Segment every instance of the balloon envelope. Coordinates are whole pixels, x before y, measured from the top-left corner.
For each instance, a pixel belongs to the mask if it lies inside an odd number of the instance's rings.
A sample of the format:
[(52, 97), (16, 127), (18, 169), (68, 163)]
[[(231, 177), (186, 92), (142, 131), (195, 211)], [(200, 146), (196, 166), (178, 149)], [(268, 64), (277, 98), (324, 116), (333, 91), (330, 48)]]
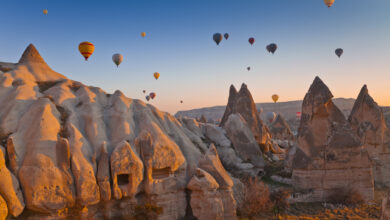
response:
[(277, 45), (274, 43), (267, 45), (266, 49), (267, 49), (268, 52), (274, 54), (277, 49)]
[(182, 99), (180, 102), (181, 103), (183, 103)]
[(218, 46), (219, 44), (222, 40), (223, 39), (222, 34), (218, 33), (216, 33), (213, 35), (213, 39)]
[(150, 96), (149, 95), (145, 97), (148, 102), (150, 100)]
[(343, 53), (343, 49), (339, 48), (335, 50), (335, 54), (340, 58)]
[(324, 2), (328, 7), (328, 8), (332, 6), (333, 5), (335, 0), (324, 0)]
[(141, 37), (145, 38), (144, 37), (146, 36), (146, 32), (141, 32)]
[(146, 93), (146, 90), (143, 90), (143, 93)]
[(44, 9), (43, 12), (44, 15), (47, 15), (48, 14), (48, 10), (46, 9)]
[(150, 98), (153, 99), (156, 97), (156, 94), (153, 92), (149, 94)]
[(267, 112), (266, 116), (267, 120), (271, 123), (275, 120), (276, 116), (276, 113), (274, 112)]
[(224, 37), (226, 40), (229, 38), (229, 34), (227, 33), (226, 34), (225, 32)]
[(251, 67), (247, 67), (247, 70), (250, 71)]
[(89, 60), (88, 59), (93, 53), (95, 48), (93, 44), (89, 42), (83, 42), (79, 44), (79, 50), (82, 55), (85, 59), (85, 60)]
[(254, 44), (255, 40), (256, 39), (252, 37), (248, 39), (248, 41), (252, 46)]
[(272, 99), (274, 102), (275, 103), (278, 101), (279, 97), (277, 94), (273, 94), (275, 95), (272, 95)]
[(156, 71), (153, 75), (156, 80), (160, 77), (160, 74), (157, 72)]
[(123, 60), (123, 56), (122, 55), (117, 53), (118, 54), (114, 54), (112, 57), (113, 62), (117, 65), (117, 68)]

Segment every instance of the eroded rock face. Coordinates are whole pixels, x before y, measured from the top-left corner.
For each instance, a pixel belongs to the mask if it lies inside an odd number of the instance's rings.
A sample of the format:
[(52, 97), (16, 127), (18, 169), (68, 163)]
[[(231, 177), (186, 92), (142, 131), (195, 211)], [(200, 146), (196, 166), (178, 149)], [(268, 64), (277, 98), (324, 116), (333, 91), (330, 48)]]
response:
[(3, 198), (4, 197), (0, 196), (0, 220), (5, 220), (7, 218), (8, 214), (8, 209), (7, 204)]
[(113, 197), (116, 199), (120, 199), (124, 197), (133, 197), (138, 192), (138, 188), (143, 179), (143, 173), (144, 169), (143, 164), (140, 158), (135, 153), (127, 141), (123, 141), (118, 144), (114, 150), (111, 155), (111, 172), (113, 183)]
[(270, 134), (272, 135), (272, 139), (281, 140), (293, 141), (294, 140), (294, 136), (290, 129), (289, 125), (287, 123), (284, 119), (280, 114), (278, 114), (275, 120), (271, 125), (269, 128)]
[[(164, 209), (158, 219), (180, 219), (185, 216), (187, 203), (186, 199), (185, 188), (199, 166), (199, 161), (208, 150), (208, 137), (226, 147), (232, 148), (222, 129), (210, 127), (205, 123), (200, 124), (195, 121), (180, 122), (174, 117), (138, 100), (128, 98), (119, 90), (112, 94), (108, 94), (99, 88), (90, 86), (71, 80), (60, 74), (55, 72), (47, 65), (33, 45), (29, 45), (19, 62), (10, 69), (0, 74), (0, 142), (7, 150), (9, 172), (0, 180), (7, 188), (9, 194), (1, 194), (8, 203), (7, 198), (16, 197), (8, 205), (9, 213), (16, 216), (23, 210), (23, 197), (27, 209), (37, 212), (54, 214), (69, 210), (82, 208), (85, 213), (87, 208), (102, 201), (113, 203), (113, 198), (142, 205), (149, 202)], [(228, 186), (224, 192), (219, 189), (218, 193), (227, 193), (226, 199), (231, 204), (226, 207), (234, 207)], [(220, 163), (214, 177), (219, 179), (224, 167)], [(17, 180), (19, 180), (24, 195), (19, 197)], [(12, 177), (13, 173), (17, 177), (15, 182)], [(13, 185), (7, 184), (12, 180)]]
[(295, 189), (312, 192), (307, 201), (325, 201), (334, 191), (334, 189), (348, 187), (353, 188), (359, 192), (366, 201), (373, 199), (373, 178), (372, 169), (368, 154), (365, 150), (360, 141), (340, 110), (336, 107), (332, 101), (333, 96), (325, 84), (317, 77), (316, 77), (304, 99), (302, 107), (302, 116), (299, 129), (298, 138), (298, 147), (295, 154), (292, 165), (293, 169), (292, 182)]
[(390, 200), (389, 193), (384, 199), (383, 197), (381, 209), (382, 211), (381, 216), (381, 220), (390, 220)]
[(221, 121), (220, 126), (225, 128), (225, 126), (231, 114), (240, 114), (252, 132), (258, 144), (262, 147), (263, 151), (267, 152), (272, 144), (270, 141), (270, 137), (268, 129), (264, 124), (259, 117), (253, 98), (246, 85), (247, 84), (242, 83), (239, 93), (232, 84), (230, 88), (228, 103), (225, 112)]
[(357, 135), (365, 146), (374, 164), (374, 172), (375, 184), (390, 187), (390, 130), (387, 128), (382, 110), (369, 94), (366, 84), (364, 85), (359, 94), (348, 120)]
[(224, 219), (224, 210), (223, 203), (217, 190), (220, 187), (216, 181), (210, 174), (203, 170), (198, 168), (195, 175), (191, 179), (187, 187), (191, 192), (191, 198), (190, 202), (193, 214), (193, 215), (199, 219), (210, 220), (220, 220)]
[(244, 161), (251, 163), (254, 167), (259, 168), (264, 168), (264, 161), (262, 155), (261, 149), (243, 117), (239, 114), (231, 114), (228, 119), (224, 126), (226, 131), (227, 135), (233, 144), (233, 146), (237, 153), (242, 159)]
[[(25, 205), (22, 193), (20, 189), (18, 180), (6, 167), (4, 154), (5, 150), (1, 146), (0, 153), (0, 194), (2, 198), (0, 200), (4, 198), (7, 203), (5, 206), (7, 209), (5, 212), (0, 209), (0, 220), (2, 215), (6, 217), (7, 216), (9, 208), (9, 212), (12, 216), (16, 217), (20, 215), (24, 209)], [(2, 206), (5, 204), (0, 204), (0, 207)], [(7, 207), (8, 203), (8, 208)]]

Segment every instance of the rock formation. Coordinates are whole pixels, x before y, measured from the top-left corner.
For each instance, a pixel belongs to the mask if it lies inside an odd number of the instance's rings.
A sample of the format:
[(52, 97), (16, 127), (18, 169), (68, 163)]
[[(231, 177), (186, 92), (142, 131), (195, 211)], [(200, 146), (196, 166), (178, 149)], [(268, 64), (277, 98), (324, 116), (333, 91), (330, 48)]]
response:
[(271, 125), (269, 128), (270, 134), (272, 135), (272, 139), (281, 140), (285, 140), (292, 141), (294, 140), (294, 136), (291, 131), (289, 126), (282, 116), (279, 114), (278, 114), (275, 120)]
[(360, 92), (349, 117), (349, 121), (356, 134), (357, 134), (369, 153), (370, 157), (374, 163), (374, 174), (375, 184), (390, 187), (390, 131), (386, 125), (382, 109), (378, 105), (369, 94), (366, 84), (364, 85)]
[(298, 147), (295, 154), (292, 165), (293, 169), (292, 182), (294, 188), (302, 192), (308, 192), (309, 195), (306, 201), (325, 201), (333, 193), (335, 189), (343, 188), (354, 189), (367, 201), (373, 199), (374, 191), (373, 176), (371, 164), (368, 153), (362, 145), (359, 139), (340, 110), (336, 107), (332, 101), (333, 96), (326, 85), (322, 82), (320, 78), (316, 77), (304, 99), (302, 107), (302, 116), (299, 129), (298, 138)]
[(261, 147), (264, 152), (267, 152), (271, 145), (270, 137), (268, 129), (264, 124), (259, 117), (253, 98), (246, 85), (243, 83), (238, 93), (233, 85), (231, 85), (229, 94), (228, 103), (220, 125), (221, 127), (225, 127), (230, 115), (238, 113), (240, 114), (247, 124), (252, 132), (257, 142)]
[(224, 211), (223, 203), (217, 190), (219, 186), (215, 179), (211, 175), (205, 171), (201, 169), (197, 169), (195, 174), (190, 181), (187, 187), (191, 192), (191, 198), (190, 202), (194, 216), (199, 219), (206, 220), (220, 220), (225, 219), (223, 215)]
[[(161, 220), (180, 219), (186, 215), (187, 202), (185, 190), (189, 181), (194, 176), (199, 165), (199, 160), (204, 157), (208, 149), (205, 134), (226, 147), (231, 147), (230, 142), (221, 130), (201, 127), (197, 122), (183, 124), (167, 113), (161, 112), (153, 106), (138, 100), (127, 98), (119, 90), (112, 94), (108, 94), (99, 88), (90, 86), (68, 79), (64, 76), (53, 71), (45, 62), (33, 45), (29, 45), (17, 64), (0, 63), (2, 67), (11, 67), (0, 74), (0, 143), (6, 150), (5, 156), (9, 162), (7, 166), (0, 161), (0, 195), (6, 202), (8, 213), (16, 217), (23, 211), (25, 204), (27, 209), (37, 212), (54, 214), (80, 209), (84, 211), (97, 206), (100, 201), (116, 204), (128, 204), (120, 201), (130, 201), (138, 205), (151, 204), (162, 208), (162, 213), (157, 217)], [(221, 201), (228, 208), (228, 212), (218, 211), (218, 216), (225, 216), (229, 219), (235, 218), (234, 200), (229, 181), (218, 190), (218, 194), (225, 193), (227, 198)], [(219, 163), (207, 166), (217, 182), (227, 175), (218, 157)], [(19, 190), (20, 183), (23, 194)], [(213, 157), (217, 158), (216, 152)]]
[(381, 220), (390, 220), (390, 198), (389, 194), (384, 198), (383, 198), (382, 202), (381, 211)]

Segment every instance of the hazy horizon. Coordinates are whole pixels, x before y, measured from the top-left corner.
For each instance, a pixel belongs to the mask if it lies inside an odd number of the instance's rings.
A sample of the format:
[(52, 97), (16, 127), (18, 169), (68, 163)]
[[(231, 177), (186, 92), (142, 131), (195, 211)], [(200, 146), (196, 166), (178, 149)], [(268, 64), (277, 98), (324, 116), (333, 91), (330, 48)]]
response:
[[(2, 3), (0, 46), (0, 62), (17, 62), (28, 43), (33, 43), (51, 68), (69, 78), (90, 85), (97, 86), (112, 94), (118, 88), (128, 97), (145, 100), (142, 90), (157, 92), (156, 99), (148, 103), (173, 114), (178, 111), (226, 104), (231, 83), (239, 90), (241, 83), (246, 83), (256, 103), (261, 102), (271, 102), (271, 95), (277, 93), (280, 97), (279, 101), (301, 100), (317, 74), (336, 97), (356, 98), (362, 86), (366, 83), (371, 96), (382, 106), (390, 106), (390, 96), (388, 85), (390, 78), (390, 1), (336, 0), (333, 7), (327, 9), (322, 0), (304, 0), (300, 1), (274, 0), (265, 1), (247, 0), (238, 2), (231, 0), (215, 0), (119, 1), (115, 3), (98, 1), (43, 1), (35, 2), (23, 0)], [(87, 63), (79, 53), (78, 44), (83, 41), (91, 41), (95, 46), (95, 51)], [(218, 46), (211, 40), (215, 32), (229, 33), (230, 37)], [(118, 69), (110, 58), (115, 53), (121, 53), (125, 57)], [(278, 49), (274, 55), (266, 53), (265, 46), (270, 43), (278, 43)], [(333, 51), (340, 47), (345, 50), (340, 60)], [(255, 37), (256, 41), (252, 47), (248, 42), (248, 37)], [(157, 81), (152, 76), (157, 70), (162, 75)], [(43, 15), (42, 9), (48, 9), (48, 15)], [(142, 31), (146, 32), (146, 38), (139, 36)], [(246, 70), (247, 65), (251, 67), (251, 72)]]

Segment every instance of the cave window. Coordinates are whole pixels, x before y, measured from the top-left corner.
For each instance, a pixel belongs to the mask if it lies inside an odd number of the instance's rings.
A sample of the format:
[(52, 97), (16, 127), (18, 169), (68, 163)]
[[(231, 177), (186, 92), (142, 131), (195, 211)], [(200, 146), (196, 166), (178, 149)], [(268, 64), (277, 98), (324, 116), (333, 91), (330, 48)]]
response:
[(119, 185), (125, 185), (129, 184), (129, 175), (127, 174), (120, 174), (117, 176), (118, 184)]

